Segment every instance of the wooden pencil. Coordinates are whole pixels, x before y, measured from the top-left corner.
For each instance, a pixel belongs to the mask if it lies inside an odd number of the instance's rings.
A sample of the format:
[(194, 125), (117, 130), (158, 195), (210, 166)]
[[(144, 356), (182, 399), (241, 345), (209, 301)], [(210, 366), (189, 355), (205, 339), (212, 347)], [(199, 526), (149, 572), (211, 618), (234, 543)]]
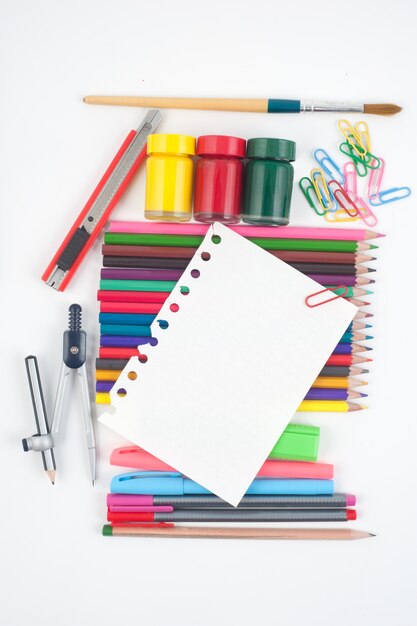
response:
[[(255, 236), (271, 238), (288, 238), (350, 240), (359, 241), (377, 238), (386, 236), (373, 231), (362, 229), (316, 227), (290, 226), (280, 227), (239, 224), (229, 226), (230, 229), (244, 236)], [(185, 223), (142, 221), (128, 221), (112, 220), (109, 225), (110, 232), (159, 234), (194, 235), (205, 236), (211, 225), (194, 223)]]
[[(345, 240), (333, 240), (325, 239), (321, 240), (307, 239), (292, 239), (288, 238), (282, 239), (274, 238), (250, 237), (248, 239), (260, 247), (267, 250), (303, 250), (307, 251), (311, 250), (337, 252), (362, 252), (377, 248), (378, 246), (361, 242)], [(199, 247), (203, 240), (203, 236), (181, 235), (171, 235), (124, 233), (106, 232), (104, 236), (104, 243), (118, 245), (147, 245), (181, 247)]]
[(368, 532), (347, 528), (336, 529), (332, 528), (277, 528), (219, 527), (175, 526), (162, 523), (153, 525), (143, 526), (130, 524), (121, 526), (104, 524), (102, 532), (104, 536), (157, 537), (184, 538), (244, 539), (304, 540), (356, 540), (376, 536)]
[[(280, 259), (286, 262), (314, 262), (337, 264), (357, 264), (371, 262), (377, 258), (370, 255), (353, 252), (332, 252), (293, 250), (271, 250), (270, 253)], [(148, 246), (144, 245), (122, 245), (102, 244), (102, 256), (124, 256), (152, 258), (152, 257), (163, 258), (174, 258), (191, 259), (195, 253), (195, 248), (183, 247)]]
[[(191, 261), (190, 259), (155, 257), (117, 256), (103, 256), (103, 268), (118, 268), (150, 270), (183, 270), (187, 268)], [(333, 274), (338, 275), (342, 274), (358, 276), (363, 274), (375, 272), (375, 268), (370, 267), (359, 263), (343, 264), (317, 263), (301, 263), (290, 261), (285, 261), (294, 268), (306, 274), (311, 273)]]

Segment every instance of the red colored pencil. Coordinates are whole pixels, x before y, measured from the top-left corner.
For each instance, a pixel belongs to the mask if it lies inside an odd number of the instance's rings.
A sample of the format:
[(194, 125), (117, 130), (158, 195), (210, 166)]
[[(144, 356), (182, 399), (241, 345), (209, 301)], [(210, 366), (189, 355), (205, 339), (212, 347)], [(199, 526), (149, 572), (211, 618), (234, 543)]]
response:
[(156, 292), (134, 291), (113, 291), (99, 290), (97, 293), (97, 300), (101, 302), (124, 302), (147, 303), (163, 303), (168, 297), (170, 292)]

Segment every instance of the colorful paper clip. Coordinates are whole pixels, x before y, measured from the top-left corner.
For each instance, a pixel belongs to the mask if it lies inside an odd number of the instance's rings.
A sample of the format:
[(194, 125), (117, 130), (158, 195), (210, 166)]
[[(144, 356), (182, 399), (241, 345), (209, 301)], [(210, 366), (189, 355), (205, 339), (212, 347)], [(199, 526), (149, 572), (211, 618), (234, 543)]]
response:
[[(311, 294), (305, 298), (305, 304), (310, 308), (314, 308), (335, 300), (339, 298), (347, 295), (348, 291), (348, 287), (344, 285), (340, 285), (336, 287), (328, 287), (316, 292)], [(309, 300), (326, 292), (330, 292), (330, 293), (334, 294), (334, 297), (319, 301), (316, 303), (311, 304)], [(342, 290), (342, 293), (336, 293), (337, 290)]]
[(378, 220), (376, 216), (371, 210), (367, 204), (360, 197), (356, 200), (359, 205), (359, 210), (360, 216), (362, 220), (367, 226), (372, 228), (377, 225)]
[(311, 180), (318, 199), (320, 204), (325, 211), (329, 210), (331, 199), (328, 187), (322, 171), (320, 168), (313, 168), (310, 173)]
[(357, 173), (354, 161), (349, 161), (344, 164), (343, 172), (344, 174), (344, 188), (347, 193), (352, 192), (357, 195)]
[(338, 209), (335, 211), (325, 213), (324, 217), (327, 222), (332, 223), (352, 222), (357, 221), (361, 219), (359, 215), (352, 217), (349, 216), (344, 209)]
[(371, 171), (368, 183), (368, 189), (367, 191), (368, 199), (378, 194), (380, 190), (383, 175), (385, 167), (385, 161), (382, 159), (380, 159), (380, 167)]
[(362, 144), (365, 148), (368, 153), (372, 152), (371, 151), (371, 146), (369, 129), (368, 124), (364, 121), (360, 121), (355, 124), (354, 128), (356, 132), (359, 137)]
[(356, 167), (357, 172), (359, 176), (363, 177), (367, 175), (367, 169), (378, 169), (380, 166), (380, 159), (374, 155), (370, 153), (366, 153), (363, 157), (360, 157), (354, 153), (349, 143), (345, 142), (339, 145), (339, 149), (344, 155), (349, 157), (356, 165), (363, 165), (362, 169)]
[(349, 217), (355, 217), (360, 213), (357, 207), (343, 188), (338, 182), (334, 180), (330, 180), (328, 183), (328, 187), (337, 202), (341, 208), (345, 210)]
[(360, 158), (366, 155), (367, 151), (366, 147), (362, 144), (360, 136), (352, 125), (351, 125), (349, 121), (345, 119), (338, 120), (338, 127), (340, 131), (345, 138), (347, 142), (357, 154)]
[(319, 201), (314, 187), (311, 180), (307, 177), (303, 177), (299, 182), (299, 186), (302, 192), (311, 208), (315, 211), (317, 215), (322, 216), (327, 213), (327, 209), (324, 209)]
[(343, 173), (339, 167), (336, 163), (325, 150), (321, 148), (317, 148), (313, 154), (314, 158), (325, 173), (332, 179), (337, 180), (340, 184), (344, 184), (344, 177)]
[(408, 187), (395, 187), (383, 191), (379, 191), (379, 193), (370, 197), (369, 201), (372, 206), (378, 206), (399, 200), (406, 198), (411, 194), (411, 189)]

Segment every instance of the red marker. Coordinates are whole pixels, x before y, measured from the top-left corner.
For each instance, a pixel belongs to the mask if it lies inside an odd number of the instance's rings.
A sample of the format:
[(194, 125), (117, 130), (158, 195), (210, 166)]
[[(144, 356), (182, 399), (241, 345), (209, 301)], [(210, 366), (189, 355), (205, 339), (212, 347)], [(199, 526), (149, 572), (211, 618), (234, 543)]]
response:
[(100, 232), (146, 156), (147, 137), (156, 130), (162, 118), (160, 112), (155, 109), (147, 113), (138, 129), (130, 132), (105, 173), (42, 276), (43, 280), (50, 286), (59, 291), (63, 291), (67, 285)]

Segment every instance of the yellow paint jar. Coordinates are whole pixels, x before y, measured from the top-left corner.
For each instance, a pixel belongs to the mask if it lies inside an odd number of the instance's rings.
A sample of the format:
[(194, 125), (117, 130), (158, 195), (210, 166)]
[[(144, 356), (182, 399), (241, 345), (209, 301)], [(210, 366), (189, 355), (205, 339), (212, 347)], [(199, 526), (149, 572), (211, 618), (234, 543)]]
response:
[(196, 141), (194, 137), (174, 134), (153, 134), (148, 136), (147, 147), (148, 158), (146, 165), (146, 184), (145, 217), (151, 220), (174, 221), (185, 222), (190, 220), (192, 215), (193, 165), (192, 157), (195, 153)]

